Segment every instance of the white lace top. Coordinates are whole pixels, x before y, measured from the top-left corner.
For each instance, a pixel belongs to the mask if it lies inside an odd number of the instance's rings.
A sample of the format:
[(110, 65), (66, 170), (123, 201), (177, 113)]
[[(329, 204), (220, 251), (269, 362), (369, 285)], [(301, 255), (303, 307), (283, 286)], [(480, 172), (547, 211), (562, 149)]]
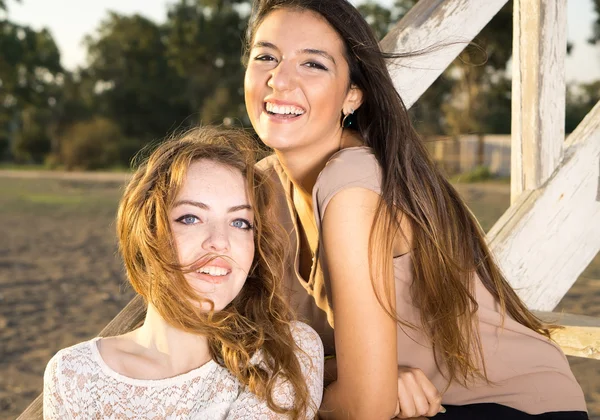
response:
[[(170, 378), (155, 380), (138, 380), (121, 375), (110, 368), (102, 359), (97, 346), (98, 337), (59, 351), (48, 363), (44, 376), (44, 400), (43, 405), (44, 419), (249, 419), (279, 419), (285, 417), (270, 410), (266, 403), (240, 384), (230, 372), (213, 361), (184, 374)], [(291, 328), (299, 349), (297, 355), (306, 379), (312, 402), (306, 418), (313, 418), (321, 402), (323, 389), (323, 346), (317, 333), (305, 324), (296, 321)], [(293, 402), (293, 391), (290, 383), (282, 382), (275, 390), (274, 399), (278, 404), (289, 407)]]

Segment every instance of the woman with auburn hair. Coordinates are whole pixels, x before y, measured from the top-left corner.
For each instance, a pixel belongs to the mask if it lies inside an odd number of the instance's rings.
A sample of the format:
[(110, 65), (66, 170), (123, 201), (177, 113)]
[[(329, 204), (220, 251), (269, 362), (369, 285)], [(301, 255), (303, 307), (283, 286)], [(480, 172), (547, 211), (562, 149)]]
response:
[(44, 378), (44, 418), (242, 419), (313, 418), (321, 401), (323, 374), (323, 349), (318, 335), (307, 325), (294, 321), (281, 292), (283, 238), (273, 215), (271, 185), (261, 171), (254, 168), (255, 161), (250, 140), (242, 132), (199, 127), (161, 144), (137, 170), (128, 185), (120, 204), (117, 219), (119, 245), (130, 283), (147, 303), (147, 314), (141, 327), (120, 336), (93, 339), (59, 351), (48, 364)]
[(260, 167), (271, 172), (281, 198), (280, 219), (289, 231), (292, 249), (286, 281), (296, 311), (322, 336), (326, 357), (325, 376), (330, 378), (319, 414), (324, 418), (378, 419), (424, 415), (444, 419), (587, 419), (584, 397), (560, 348), (550, 340), (549, 329), (525, 307), (502, 275), (487, 246), (481, 228), (450, 183), (439, 173), (415, 131), (387, 70), (385, 59), (371, 30), (357, 10), (347, 0), (257, 0), (254, 4), (247, 34), (245, 100), (251, 124), (264, 144), (274, 149), (274, 154), (261, 162)]

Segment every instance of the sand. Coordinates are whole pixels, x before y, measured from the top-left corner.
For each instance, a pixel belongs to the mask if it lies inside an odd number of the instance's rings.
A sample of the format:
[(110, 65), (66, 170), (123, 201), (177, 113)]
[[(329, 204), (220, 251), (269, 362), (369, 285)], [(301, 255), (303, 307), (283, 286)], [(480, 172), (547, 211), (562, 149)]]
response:
[[(47, 362), (59, 349), (93, 337), (106, 325), (133, 296), (132, 290), (127, 286), (117, 251), (114, 230), (114, 216), (126, 175), (120, 174), (73, 174), (19, 173), (0, 171), (0, 420), (13, 419), (41, 392), (43, 371)], [(600, 260), (598, 256), (564, 299), (560, 308), (568, 312), (600, 316)], [(462, 192), (486, 228), (508, 207), (508, 184), (459, 186)], [(594, 418), (600, 419), (600, 361), (571, 358), (571, 365), (586, 394), (589, 409)]]

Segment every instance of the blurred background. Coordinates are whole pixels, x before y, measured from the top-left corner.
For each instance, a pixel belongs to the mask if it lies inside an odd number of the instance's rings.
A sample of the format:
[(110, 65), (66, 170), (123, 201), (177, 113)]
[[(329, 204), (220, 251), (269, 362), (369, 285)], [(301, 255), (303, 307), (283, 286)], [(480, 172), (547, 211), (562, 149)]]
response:
[[(0, 419), (15, 418), (40, 391), (45, 363), (59, 349), (93, 337), (131, 298), (116, 250), (113, 219), (133, 156), (147, 143), (159, 141), (171, 132), (203, 122), (250, 128), (243, 101), (242, 41), (250, 7), (247, 0), (0, 0)], [(487, 231), (509, 205), (511, 102), (512, 5), (510, 1), (476, 39), (430, 88), (409, 112), (438, 165), (447, 173)], [(570, 133), (600, 98), (600, 0), (569, 0), (567, 75), (567, 99), (565, 130)], [(600, 317), (600, 257), (596, 257), (560, 304), (558, 310)], [(419, 0), (385, 0), (368, 2), (354, 1), (380, 38)], [(600, 361), (570, 358), (571, 365), (584, 389), (592, 417), (600, 416)]]
[[(249, 127), (243, 101), (242, 39), (250, 7), (248, 0), (105, 0), (90, 2), (71, 0), (0, 0), (0, 161), (5, 165), (37, 165), (44, 168), (84, 169), (128, 168), (131, 158), (144, 144), (164, 137), (168, 132), (202, 122)], [(461, 153), (456, 144), (435, 156), (455, 161), (445, 165), (449, 173), (465, 172), (475, 166), (490, 166), (493, 174), (508, 176), (505, 153), (493, 154), (493, 149), (509, 147), (509, 138), (495, 137), (486, 142), (485, 136), (510, 134), (510, 62), (512, 46), (512, 13), (510, 2), (487, 26), (475, 41), (481, 48), (470, 46), (428, 91), (411, 111), (420, 133), (429, 141), (465, 144), (468, 151)], [(598, 0), (568, 0), (569, 35), (568, 79), (566, 131), (571, 132), (600, 96), (600, 55), (595, 44), (599, 39)], [(389, 0), (356, 4), (381, 38), (418, 0)], [(476, 159), (468, 159), (475, 152)]]

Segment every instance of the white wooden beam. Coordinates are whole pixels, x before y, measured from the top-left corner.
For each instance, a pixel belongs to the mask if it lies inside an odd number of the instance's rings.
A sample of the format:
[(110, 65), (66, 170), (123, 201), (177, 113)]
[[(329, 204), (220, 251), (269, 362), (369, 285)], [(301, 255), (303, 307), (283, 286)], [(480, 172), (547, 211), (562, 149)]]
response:
[(429, 52), (393, 60), (387, 66), (396, 88), (408, 109), (416, 102), (416, 101), (507, 2), (506, 0), (420, 0), (386, 36), (380, 44), (383, 51), (409, 54), (425, 50)]
[(565, 71), (567, 19), (566, 0), (515, 0), (513, 12), (513, 52), (512, 95), (511, 202), (514, 202), (523, 191), (537, 189), (548, 180), (561, 160), (564, 140), (565, 98)]
[(530, 308), (544, 311), (553, 310), (581, 273), (600, 250), (600, 102), (592, 110), (566, 141), (563, 161), (545, 185), (539, 189), (523, 193), (511, 207), (498, 221), (487, 235), (488, 241), (507, 279), (520, 296)]

